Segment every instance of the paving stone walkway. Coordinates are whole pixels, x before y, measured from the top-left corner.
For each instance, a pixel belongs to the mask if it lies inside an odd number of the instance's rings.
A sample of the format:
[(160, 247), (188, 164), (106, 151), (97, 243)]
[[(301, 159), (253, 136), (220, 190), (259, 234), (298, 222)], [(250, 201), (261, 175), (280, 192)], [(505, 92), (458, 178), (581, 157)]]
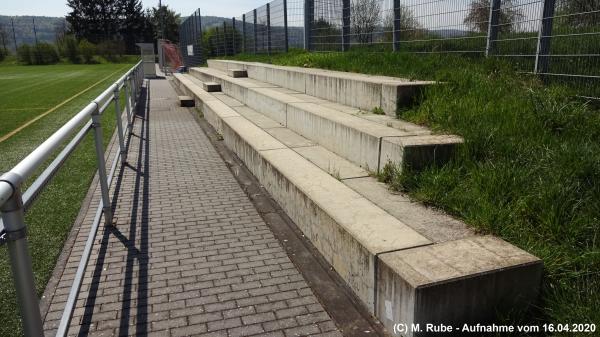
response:
[[(177, 107), (177, 95), (166, 79), (147, 81), (146, 107), (138, 110), (127, 163), (113, 183), (116, 227), (100, 228), (69, 332), (69, 336), (235, 336), (250, 335), (273, 336), (341, 336), (330, 318), (207, 138), (188, 109)], [(99, 199), (96, 191), (84, 216), (72, 248), (66, 255), (64, 270), (55, 280), (57, 285), (46, 291), (45, 300), (50, 305), (45, 320), (46, 336), (54, 336)]]

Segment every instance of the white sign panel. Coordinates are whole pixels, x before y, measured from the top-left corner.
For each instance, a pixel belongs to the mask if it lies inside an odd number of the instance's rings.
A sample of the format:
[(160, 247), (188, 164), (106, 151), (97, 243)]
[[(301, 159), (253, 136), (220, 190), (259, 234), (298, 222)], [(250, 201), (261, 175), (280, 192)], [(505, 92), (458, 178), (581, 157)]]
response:
[(194, 56), (194, 50), (193, 45), (187, 45), (187, 55), (190, 56)]

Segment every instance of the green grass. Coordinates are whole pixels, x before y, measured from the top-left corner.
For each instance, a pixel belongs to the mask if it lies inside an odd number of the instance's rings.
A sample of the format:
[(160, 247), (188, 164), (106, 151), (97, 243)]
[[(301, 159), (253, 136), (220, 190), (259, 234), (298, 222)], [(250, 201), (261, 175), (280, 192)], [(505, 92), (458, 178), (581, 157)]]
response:
[(441, 81), (446, 84), (429, 88), (413, 108), (399, 111), (400, 117), (435, 129), (462, 135), (466, 141), (452, 161), (443, 167), (432, 167), (419, 172), (403, 172), (389, 168), (380, 178), (396, 189), (408, 192), (411, 196), (427, 204), (436, 206), (462, 219), (481, 232), (495, 234), (543, 259), (545, 266), (542, 297), (538, 307), (526, 321), (536, 323), (600, 323), (600, 111), (588, 102), (575, 98), (572, 88), (555, 84), (545, 86), (533, 76), (519, 74), (502, 61), (446, 55), (423, 56), (407, 54), (350, 52), (346, 53), (313, 53), (294, 52), (286, 55), (264, 56), (240, 55), (237, 59), (268, 62), (283, 65), (311, 67)]
[(0, 90), (3, 94), (0, 100), (0, 137), (20, 126), (40, 114), (46, 111), (109, 75), (121, 69), (125, 69), (123, 64), (104, 64), (91, 67), (83, 65), (25, 66), (12, 65), (8, 66), (0, 66)]
[[(69, 97), (114, 72), (118, 72), (96, 87), (31, 125), (19, 133), (0, 144), (0, 172), (6, 172), (10, 169), (131, 67), (132, 63), (103, 65), (8, 66), (0, 64), (0, 91), (10, 90), (12, 94), (0, 96), (0, 128), (6, 133), (24, 121), (35, 116), (40, 110), (8, 111), (7, 108), (34, 107), (38, 106), (46, 108)], [(42, 294), (73, 223), (96, 170), (96, 160), (91, 132), (25, 215), (28, 227), (30, 250), (32, 257), (38, 295)], [(1, 247), (0, 252), (0, 314), (2, 320), (0, 327), (0, 336), (17, 336), (23, 334), (14, 292), (13, 281), (8, 262), (8, 255), (6, 247)], [(107, 145), (116, 125), (114, 109), (112, 105), (103, 115), (104, 140)], [(45, 85), (40, 87), (39, 83), (44, 81)]]

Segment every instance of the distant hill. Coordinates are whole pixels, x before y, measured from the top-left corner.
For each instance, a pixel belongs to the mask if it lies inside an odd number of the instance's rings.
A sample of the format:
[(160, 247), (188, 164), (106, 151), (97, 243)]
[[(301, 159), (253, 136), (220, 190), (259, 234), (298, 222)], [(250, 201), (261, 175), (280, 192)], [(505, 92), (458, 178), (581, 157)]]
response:
[[(14, 43), (11, 22), (11, 17), (14, 21), (15, 33), (17, 45), (26, 44), (35, 44), (35, 36), (33, 28), (33, 24), (34, 20), (37, 36), (39, 42), (55, 42), (56, 31), (64, 26), (66, 22), (64, 17), (25, 16), (17, 16), (13, 17), (0, 15), (0, 26), (3, 27), (7, 34), (6, 47), (10, 50), (14, 50)], [(230, 26), (233, 19), (214, 16), (202, 16), (202, 29), (208, 29), (214, 27), (221, 27), (225, 21)], [(302, 46), (303, 42), (303, 29), (298, 27), (289, 27), (290, 35), (290, 46)], [(241, 30), (241, 22), (238, 22), (239, 26)], [(184, 16), (181, 20), (185, 20)]]
[(11, 21), (11, 17), (14, 21), (14, 26), (17, 45), (25, 44), (35, 44), (34, 23), (35, 20), (35, 25), (37, 36), (39, 42), (55, 42), (56, 33), (56, 29), (63, 26), (65, 22), (65, 17), (55, 17), (31, 16), (17, 16), (13, 17), (0, 15), (0, 24), (7, 33), (7, 41), (5, 41), (8, 49), (14, 50), (14, 42)]

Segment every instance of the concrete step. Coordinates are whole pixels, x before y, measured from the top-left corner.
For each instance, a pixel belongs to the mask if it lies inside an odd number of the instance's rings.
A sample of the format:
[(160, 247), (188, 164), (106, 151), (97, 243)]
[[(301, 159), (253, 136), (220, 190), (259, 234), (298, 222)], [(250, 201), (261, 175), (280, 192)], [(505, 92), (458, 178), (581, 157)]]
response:
[[(302, 144), (300, 135), (246, 106), (227, 106), (219, 95), (209, 95), (185, 75), (175, 74), (175, 81), (186, 94), (195, 95), (207, 121), (222, 135), (225, 143), (244, 163), (360, 299), (390, 330), (398, 323), (411, 324), (442, 323), (446, 324), (477, 323), (490, 321), (514, 308), (524, 308), (536, 299), (539, 289), (542, 267), (539, 259), (497, 238), (477, 235), (460, 222), (440, 212), (418, 205), (402, 195), (390, 193), (384, 185), (376, 182), (357, 166), (317, 145)], [(325, 166), (333, 162), (345, 168), (338, 176)]]
[(398, 123), (397, 128), (382, 124), (381, 120), (376, 122), (362, 117), (377, 118), (373, 116), (359, 116), (343, 109), (339, 104), (329, 105), (314, 102), (315, 98), (302, 93), (295, 93), (289, 89), (283, 91), (270, 84), (251, 79), (233, 79), (219, 70), (204, 68), (191, 68), (190, 73), (202, 81), (213, 81), (221, 84), (225, 94), (232, 97), (281, 124), (369, 171), (377, 172), (389, 163), (404, 167), (418, 169), (431, 164), (441, 164), (450, 159), (456, 145), (461, 143), (462, 139), (456, 136), (427, 134), (423, 128), (406, 122)]
[(220, 84), (213, 82), (207, 82), (203, 84), (203, 89), (208, 92), (219, 92), (221, 91), (221, 87)]
[(226, 73), (233, 69), (246, 69), (248, 77), (261, 81), (274, 84), (303, 93), (367, 111), (371, 111), (375, 108), (381, 108), (387, 115), (395, 117), (397, 108), (411, 105), (417, 96), (421, 94), (424, 88), (436, 83), (429, 81), (414, 81), (406, 79), (382, 76), (377, 76), (319, 69), (282, 66), (261, 63), (226, 60), (208, 60), (208, 66)]

